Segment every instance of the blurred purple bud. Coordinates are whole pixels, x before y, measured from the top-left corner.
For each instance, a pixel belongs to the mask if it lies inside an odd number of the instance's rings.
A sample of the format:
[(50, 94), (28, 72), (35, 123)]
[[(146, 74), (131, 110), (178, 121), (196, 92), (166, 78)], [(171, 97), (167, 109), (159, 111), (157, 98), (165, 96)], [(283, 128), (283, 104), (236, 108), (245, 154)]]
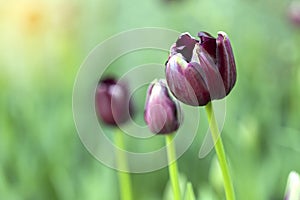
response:
[(118, 82), (113, 78), (107, 78), (99, 81), (96, 91), (95, 98), (95, 103), (96, 111), (98, 118), (108, 125), (114, 125), (114, 126), (119, 124), (124, 123), (128, 120), (133, 113), (133, 108), (128, 89), (126, 84), (122, 82)]
[(165, 134), (172, 133), (178, 129), (182, 121), (182, 117), (179, 102), (175, 99), (170, 96), (166, 83), (163, 80), (155, 81), (151, 83), (148, 89), (147, 94), (145, 106), (144, 117), (145, 121), (149, 128), (153, 133), (160, 134)]
[(289, 19), (294, 25), (299, 26), (300, 26), (300, 2), (293, 1), (290, 5), (288, 9), (288, 17)]
[(213, 37), (208, 33), (204, 32), (199, 32), (197, 36), (201, 39), (198, 41), (187, 33), (183, 33), (171, 47), (169, 58), (166, 64), (166, 76), (167, 82), (174, 96), (184, 103), (194, 106), (201, 106), (206, 105), (210, 100), (223, 98), (228, 94), (229, 94), (236, 81), (236, 68), (233, 53), (230, 42), (227, 36), (224, 32), (219, 32), (217, 39)]

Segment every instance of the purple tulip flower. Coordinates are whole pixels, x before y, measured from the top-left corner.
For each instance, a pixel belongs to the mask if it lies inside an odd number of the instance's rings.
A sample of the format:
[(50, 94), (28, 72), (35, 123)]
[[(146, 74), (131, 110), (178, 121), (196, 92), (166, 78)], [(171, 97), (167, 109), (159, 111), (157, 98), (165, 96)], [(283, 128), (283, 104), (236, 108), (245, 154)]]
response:
[(228, 36), (223, 32), (219, 32), (217, 38), (212, 37), (211, 35), (205, 32), (199, 32), (198, 36), (200, 40), (195, 39), (188, 33), (181, 34), (177, 41), (171, 46), (170, 53), (166, 66), (166, 79), (170, 89), (176, 98), (186, 104), (194, 106), (202, 106), (215, 99), (221, 99), (230, 93), (236, 81), (236, 67), (232, 48)]
[(144, 117), (145, 121), (149, 128), (153, 133), (160, 134), (167, 134), (176, 131), (179, 127), (182, 120), (181, 112), (179, 104), (177, 100), (170, 96), (166, 83), (163, 80), (155, 81), (151, 83), (148, 89), (145, 106)]
[(133, 112), (133, 108), (132, 103), (130, 100), (129, 92), (127, 87), (124, 83), (118, 82), (113, 78), (107, 78), (99, 81), (96, 91), (95, 98), (95, 103), (96, 111), (98, 118), (108, 125), (114, 125), (114, 126), (119, 124), (124, 123), (129, 119)]

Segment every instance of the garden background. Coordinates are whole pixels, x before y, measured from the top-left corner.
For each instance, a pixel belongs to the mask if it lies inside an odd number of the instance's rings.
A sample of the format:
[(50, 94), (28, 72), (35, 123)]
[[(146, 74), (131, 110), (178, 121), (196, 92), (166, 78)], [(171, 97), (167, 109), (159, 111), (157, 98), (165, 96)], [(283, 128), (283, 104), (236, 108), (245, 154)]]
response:
[[(238, 77), (236, 85), (226, 100), (226, 120), (222, 135), (228, 156), (237, 199), (246, 200), (276, 200), (283, 199), (287, 177), (291, 169), (300, 172), (300, 125), (299, 121), (300, 105), (300, 28), (290, 22), (288, 16), (289, 1), (275, 0), (132, 0), (89, 0), (85, 1), (33, 0), (0, 1), (0, 169), (0, 199), (16, 200), (21, 199), (100, 199), (111, 200), (118, 199), (118, 185), (116, 172), (97, 161), (85, 148), (78, 137), (73, 119), (72, 108), (72, 90), (78, 69), (88, 54), (96, 45), (115, 34), (135, 28), (152, 27), (161, 27), (189, 33), (195, 36), (200, 31), (207, 31), (216, 36), (217, 31), (225, 31), (231, 40), (236, 61)], [(198, 159), (198, 151), (204, 136), (199, 134), (188, 150), (178, 161), (180, 172), (193, 183), (195, 193), (201, 199), (222, 199), (223, 195), (214, 151), (203, 159)], [(168, 170), (164, 169), (145, 174), (136, 174), (132, 176), (135, 199), (149, 200), (162, 199), (168, 179)], [(153, 62), (164, 63), (168, 56), (167, 52), (147, 50), (128, 55), (134, 65)], [(141, 92), (137, 100), (137, 117), (142, 117), (145, 94)], [(119, 75), (116, 67), (110, 72)], [(122, 67), (122, 59), (117, 63)], [(202, 125), (207, 128), (207, 124)]]

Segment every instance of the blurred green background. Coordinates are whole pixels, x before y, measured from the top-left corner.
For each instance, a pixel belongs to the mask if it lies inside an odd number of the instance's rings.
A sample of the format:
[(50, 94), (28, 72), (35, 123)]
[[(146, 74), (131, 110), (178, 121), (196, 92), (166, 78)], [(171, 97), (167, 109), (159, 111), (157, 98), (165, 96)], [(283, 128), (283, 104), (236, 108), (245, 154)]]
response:
[[(98, 43), (117, 33), (134, 28), (149, 27), (163, 27), (183, 32), (187, 31), (196, 36), (197, 32), (204, 30), (216, 35), (217, 31), (222, 30), (228, 34), (232, 43), (237, 65), (238, 75), (237, 84), (227, 99), (227, 112), (223, 138), (230, 162), (231, 170), (238, 200), (272, 200), (283, 199), (288, 173), (292, 170), (300, 171), (300, 125), (299, 121), (300, 105), (300, 27), (293, 26), (287, 19), (287, 8), (290, 1), (274, 0), (144, 0), (119, 1), (113, 0), (62, 1), (56, 0), (13, 0), (0, 2), (0, 140), (0, 199), (89, 199), (118, 200), (118, 185), (116, 172), (104, 166), (90, 155), (81, 143), (76, 131), (72, 116), (72, 90), (77, 71), (86, 56)], [(179, 169), (193, 184), (196, 195), (205, 200), (224, 199), (222, 187), (215, 162), (215, 153), (211, 152), (206, 158), (198, 160), (198, 151), (204, 135), (199, 135), (187, 152), (179, 160)], [(133, 175), (134, 199), (162, 199), (168, 179), (168, 172), (165, 168), (155, 172)], [(141, 64), (152, 61), (163, 64), (167, 57), (167, 52), (156, 52), (150, 56), (148, 52), (137, 58)], [(142, 106), (145, 98), (139, 98), (137, 103)]]

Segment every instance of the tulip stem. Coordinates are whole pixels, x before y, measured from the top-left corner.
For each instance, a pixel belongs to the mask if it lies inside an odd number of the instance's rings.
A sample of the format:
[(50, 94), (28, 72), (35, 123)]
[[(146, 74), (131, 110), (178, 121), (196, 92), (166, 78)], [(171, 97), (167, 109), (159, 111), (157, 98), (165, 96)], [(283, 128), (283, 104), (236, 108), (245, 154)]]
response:
[(176, 154), (174, 142), (172, 142), (172, 141), (174, 137), (174, 133), (172, 134), (170, 134), (166, 135), (166, 139), (167, 149), (168, 160), (169, 166), (168, 165), (169, 170), (169, 174), (171, 182), (173, 192), (174, 200), (181, 200), (181, 195), (179, 181), (178, 171), (176, 158)]
[(215, 117), (213, 110), (213, 107), (211, 102), (210, 102), (205, 106), (206, 110), (209, 124), (211, 131), (212, 137), (214, 141), (215, 145), (215, 149), (218, 159), (222, 173), (226, 198), (228, 200), (234, 200), (235, 198), (233, 186), (229, 171), (223, 144)]
[(127, 163), (126, 155), (124, 151), (123, 152), (125, 146), (124, 143), (124, 133), (118, 128), (116, 128), (115, 139), (115, 144), (119, 149), (116, 150), (116, 155), (117, 161), (119, 185), (120, 195), (120, 199), (123, 200), (132, 200), (132, 192), (130, 174), (127, 172), (123, 172), (127, 170), (128, 170)]

